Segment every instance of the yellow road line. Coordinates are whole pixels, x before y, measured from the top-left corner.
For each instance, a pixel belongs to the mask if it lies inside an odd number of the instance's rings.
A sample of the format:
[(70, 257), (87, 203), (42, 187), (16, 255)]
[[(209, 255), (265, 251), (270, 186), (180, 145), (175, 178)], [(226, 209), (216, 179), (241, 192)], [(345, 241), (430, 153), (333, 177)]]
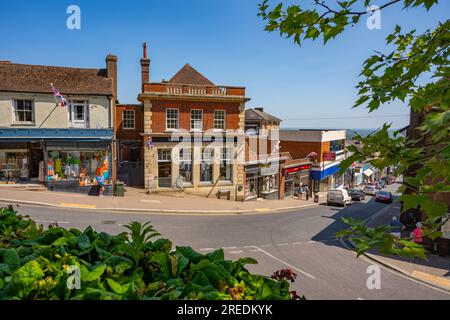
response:
[(79, 208), (88, 209), (95, 209), (96, 207), (96, 205), (79, 204), (67, 203), (61, 203), (60, 206), (65, 207)]
[(442, 277), (433, 275), (426, 273), (414, 270), (412, 273), (413, 276), (420, 279), (431, 282), (445, 288), (450, 289), (450, 280)]

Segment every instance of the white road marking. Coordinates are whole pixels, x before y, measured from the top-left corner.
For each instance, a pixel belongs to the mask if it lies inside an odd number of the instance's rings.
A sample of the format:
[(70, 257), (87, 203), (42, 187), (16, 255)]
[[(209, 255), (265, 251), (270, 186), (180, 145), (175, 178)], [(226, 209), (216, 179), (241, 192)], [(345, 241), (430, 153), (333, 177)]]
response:
[(231, 247), (223, 247), (224, 250), (235, 249), (237, 249), (237, 247), (233, 246)]
[(229, 251), (229, 253), (234, 254), (244, 253), (243, 252), (242, 250), (236, 250), (234, 251)]
[(35, 222), (40, 223), (52, 223), (63, 224), (67, 224), (71, 223), (69, 221), (65, 221), (51, 220), (35, 220)]
[(313, 279), (317, 279), (314, 276), (292, 265), (285, 261), (278, 258), (279, 257), (274, 256), (263, 249), (260, 248), (256, 246), (247, 246), (245, 247), (252, 247), (256, 249), (259, 249), (259, 251), (276, 260), (297, 271)]
[(300, 245), (305, 243), (303, 242), (294, 242), (291, 244), (296, 245)]
[(212, 248), (200, 248), (199, 251), (213, 251), (216, 249)]
[(283, 244), (278, 244), (278, 246), (287, 246), (290, 244), (286, 243), (281, 243)]

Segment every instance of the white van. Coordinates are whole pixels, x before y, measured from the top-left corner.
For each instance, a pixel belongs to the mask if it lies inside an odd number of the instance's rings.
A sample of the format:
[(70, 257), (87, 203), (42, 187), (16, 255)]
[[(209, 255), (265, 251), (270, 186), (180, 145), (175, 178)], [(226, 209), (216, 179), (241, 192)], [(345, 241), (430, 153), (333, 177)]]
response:
[(345, 205), (350, 205), (352, 201), (346, 189), (333, 189), (328, 192), (327, 199), (327, 205), (335, 204), (340, 205), (347, 206)]

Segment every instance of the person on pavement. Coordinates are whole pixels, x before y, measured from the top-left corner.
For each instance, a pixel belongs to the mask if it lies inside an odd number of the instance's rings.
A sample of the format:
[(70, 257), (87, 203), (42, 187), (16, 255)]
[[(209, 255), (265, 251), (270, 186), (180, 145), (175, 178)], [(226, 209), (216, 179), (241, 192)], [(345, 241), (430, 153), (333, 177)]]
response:
[(309, 187), (307, 186), (305, 186), (304, 190), (306, 195), (306, 199), (307, 201), (309, 200), (310, 192)]
[(416, 228), (413, 230), (412, 234), (414, 242), (421, 244), (423, 241), (422, 223), (421, 222), (417, 222), (416, 224)]
[(396, 216), (393, 216), (391, 222), (390, 221), (391, 233), (392, 235), (398, 238), (401, 238), (401, 232), (404, 228), (404, 225), (399, 221), (398, 220)]

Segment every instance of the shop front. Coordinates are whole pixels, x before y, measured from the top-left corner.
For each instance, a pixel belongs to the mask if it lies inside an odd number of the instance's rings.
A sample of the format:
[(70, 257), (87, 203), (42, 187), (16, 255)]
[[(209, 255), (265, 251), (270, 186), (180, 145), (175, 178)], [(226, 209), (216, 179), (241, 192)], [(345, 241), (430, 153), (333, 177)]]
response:
[(255, 200), (259, 198), (266, 199), (279, 199), (279, 185), (280, 179), (279, 172), (279, 166), (278, 162), (270, 162), (266, 164), (261, 163), (250, 165), (246, 165), (244, 169), (246, 177), (245, 194), (245, 200)]
[(311, 164), (296, 164), (292, 165), (288, 165), (283, 168), (284, 174), (284, 198), (289, 198), (295, 196), (297, 192), (301, 186), (309, 186), (311, 168)]
[(311, 167), (311, 175), (313, 190), (312, 190), (314, 194), (320, 192), (327, 192), (332, 189), (337, 188), (343, 185), (343, 175), (339, 173), (340, 169), (340, 162), (335, 162), (323, 167)]
[(88, 194), (95, 194), (98, 187), (96, 178), (101, 175), (105, 181), (105, 195), (112, 194), (111, 165), (112, 158), (111, 147), (113, 134), (111, 129), (49, 129), (1, 128), (0, 133), (0, 183), (35, 182), (43, 183), (51, 191), (77, 192)]
[(111, 166), (111, 150), (109, 142), (77, 142), (73, 143), (67, 142), (62, 142), (50, 141), (46, 143), (45, 152), (45, 163), (42, 169), (46, 171), (45, 178), (47, 187), (50, 191), (71, 192), (96, 195), (98, 192), (98, 186), (97, 177), (103, 176), (105, 189), (104, 195), (112, 195)]

